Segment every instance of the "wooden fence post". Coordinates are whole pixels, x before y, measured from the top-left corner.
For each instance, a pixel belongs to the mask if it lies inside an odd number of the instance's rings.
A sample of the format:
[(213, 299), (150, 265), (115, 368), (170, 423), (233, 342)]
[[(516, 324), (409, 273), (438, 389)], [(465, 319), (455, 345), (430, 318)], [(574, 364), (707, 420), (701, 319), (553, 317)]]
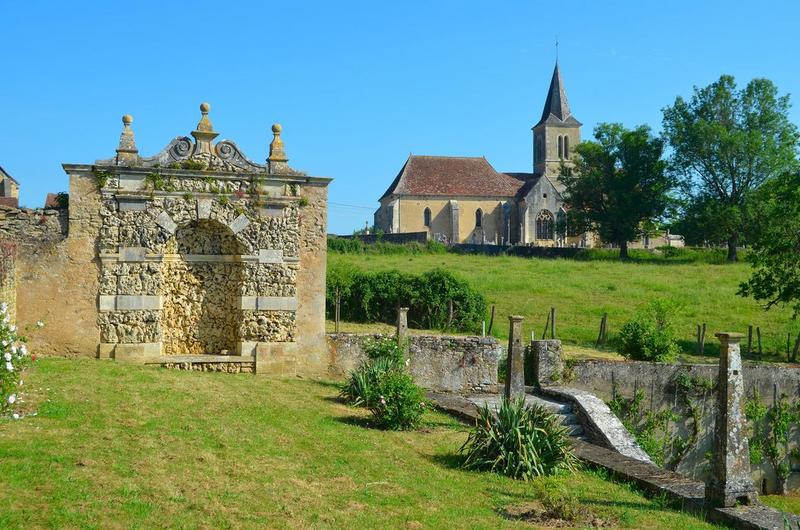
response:
[(550, 326), (550, 319), (552, 314), (551, 311), (548, 315), (546, 323), (543, 332), (542, 336), (542, 340), (546, 339), (547, 332)]
[(551, 333), (551, 339), (555, 339), (556, 337), (556, 309), (553, 307), (551, 307), (551, 317), (550, 321)]
[(704, 355), (704, 350), (706, 331), (706, 323), (702, 323), (702, 329), (700, 345), (700, 356)]
[(752, 354), (752, 346), (753, 330), (753, 326), (749, 324), (748, 329), (748, 337), (747, 354), (750, 355)]
[(340, 330), (340, 305), (341, 299), (340, 294), (340, 290), (337, 286), (335, 293), (335, 333), (339, 334)]
[(757, 343), (758, 351), (758, 357), (761, 358), (763, 353), (762, 347), (762, 343), (760, 327), (758, 325), (756, 328)]
[(491, 313), (489, 325), (488, 330), (488, 335), (491, 336), (492, 334), (493, 325), (495, 317), (495, 304), (492, 304), (491, 309)]

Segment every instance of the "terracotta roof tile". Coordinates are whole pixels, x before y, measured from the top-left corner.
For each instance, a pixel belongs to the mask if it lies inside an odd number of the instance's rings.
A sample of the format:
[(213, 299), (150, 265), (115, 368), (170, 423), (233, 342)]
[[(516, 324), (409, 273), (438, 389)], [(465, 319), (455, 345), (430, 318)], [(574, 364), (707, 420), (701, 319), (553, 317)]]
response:
[(381, 198), (393, 195), (443, 196), (456, 197), (514, 197), (525, 181), (508, 174), (497, 172), (484, 157), (455, 157), (411, 155), (390, 186)]

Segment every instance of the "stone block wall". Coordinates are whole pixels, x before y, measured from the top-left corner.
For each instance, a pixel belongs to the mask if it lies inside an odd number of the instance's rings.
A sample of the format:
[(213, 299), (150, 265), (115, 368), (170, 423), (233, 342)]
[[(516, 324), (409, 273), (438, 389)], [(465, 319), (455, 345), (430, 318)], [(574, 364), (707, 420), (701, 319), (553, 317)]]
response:
[[(492, 337), (421, 336), (413, 335), (408, 338), (409, 369), (416, 382), (431, 391), (464, 393), (486, 391), (495, 391), (497, 387), (497, 369), (502, 347), (498, 340)], [(369, 341), (378, 340), (386, 337), (379, 334), (364, 334), (340, 333), (327, 335), (329, 360), (328, 369), (330, 375), (337, 377), (345, 377), (366, 359), (365, 348)]]

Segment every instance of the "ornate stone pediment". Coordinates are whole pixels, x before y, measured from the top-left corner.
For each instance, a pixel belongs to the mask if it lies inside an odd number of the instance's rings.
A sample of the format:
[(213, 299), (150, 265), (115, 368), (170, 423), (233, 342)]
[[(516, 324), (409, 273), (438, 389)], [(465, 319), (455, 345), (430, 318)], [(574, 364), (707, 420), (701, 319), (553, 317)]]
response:
[(141, 157), (136, 147), (131, 124), (134, 120), (129, 114), (122, 117), (124, 126), (116, 156), (111, 158), (97, 161), (96, 165), (106, 165), (132, 167), (150, 167), (256, 173), (285, 174), (301, 174), (288, 166), (281, 138), (281, 127), (278, 123), (272, 126), (273, 138), (270, 148), (270, 155), (265, 164), (258, 164), (249, 159), (233, 141), (225, 139), (213, 144), (213, 140), (218, 136), (208, 116), (210, 105), (204, 102), (200, 107), (202, 116), (195, 130), (190, 133), (193, 138), (186, 136), (176, 137), (163, 149), (153, 157)]

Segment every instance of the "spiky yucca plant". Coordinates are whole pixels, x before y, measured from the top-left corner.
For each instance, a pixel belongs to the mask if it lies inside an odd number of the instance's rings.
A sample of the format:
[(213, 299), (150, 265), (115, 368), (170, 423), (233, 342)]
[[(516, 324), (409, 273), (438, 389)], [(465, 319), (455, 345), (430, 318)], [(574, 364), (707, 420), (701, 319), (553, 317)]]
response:
[(496, 414), (487, 404), (479, 409), (479, 416), (475, 428), (461, 448), (461, 452), (467, 456), (462, 466), (469, 469), (486, 470), (526, 481), (534, 477), (554, 474), (560, 471), (574, 471), (577, 466), (577, 460), (572, 451), (572, 446), (565, 427), (559, 425), (555, 415), (539, 405), (526, 406), (524, 399), (519, 398), (510, 400), (503, 399)]

